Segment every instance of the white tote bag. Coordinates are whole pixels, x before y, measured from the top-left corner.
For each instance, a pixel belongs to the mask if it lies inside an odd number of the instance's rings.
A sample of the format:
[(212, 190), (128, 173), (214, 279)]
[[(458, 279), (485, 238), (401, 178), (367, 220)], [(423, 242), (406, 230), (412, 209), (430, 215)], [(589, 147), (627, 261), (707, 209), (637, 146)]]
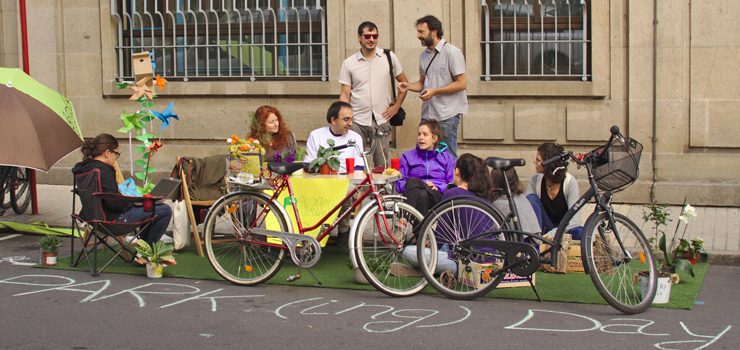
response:
[(175, 250), (181, 250), (189, 244), (190, 236), (190, 230), (188, 220), (187, 206), (184, 200), (182, 200), (173, 202), (173, 241)]

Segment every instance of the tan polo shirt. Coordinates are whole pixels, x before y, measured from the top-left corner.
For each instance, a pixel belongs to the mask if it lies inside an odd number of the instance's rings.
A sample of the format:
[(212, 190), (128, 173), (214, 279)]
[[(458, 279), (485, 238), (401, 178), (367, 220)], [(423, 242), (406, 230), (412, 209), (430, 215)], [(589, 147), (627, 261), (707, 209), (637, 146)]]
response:
[[(382, 117), (382, 113), (392, 104), (391, 81), (388, 61), (382, 48), (377, 47), (373, 59), (365, 59), (360, 51), (344, 60), (340, 70), (339, 84), (351, 86), (350, 103), (353, 109), (354, 122), (364, 126), (371, 126), (373, 114), (376, 119), (376, 123), (380, 125), (386, 122)], [(402, 73), (402, 67), (396, 55), (391, 51), (391, 57), (394, 67), (394, 73), (396, 77)]]

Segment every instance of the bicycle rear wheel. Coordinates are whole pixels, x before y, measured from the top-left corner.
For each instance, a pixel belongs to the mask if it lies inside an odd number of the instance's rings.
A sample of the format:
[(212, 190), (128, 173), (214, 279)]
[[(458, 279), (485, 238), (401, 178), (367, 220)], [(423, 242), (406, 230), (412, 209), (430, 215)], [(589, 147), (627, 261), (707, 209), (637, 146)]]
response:
[[(613, 213), (614, 222), (610, 223), (605, 212), (589, 217), (584, 229), (586, 234), (583, 244), (585, 248), (584, 263), (588, 268), (592, 280), (600, 294), (612, 306), (625, 314), (635, 314), (645, 311), (651, 304), (656, 292), (657, 277), (654, 259), (647, 241), (637, 226), (625, 216), (618, 213)], [(647, 278), (646, 291), (641, 291), (639, 273), (645, 273)], [(621, 240), (628, 254), (624, 253), (617, 240)]]
[(210, 209), (204, 224), (205, 243), (208, 259), (212, 266), (219, 275), (230, 282), (239, 285), (255, 285), (265, 282), (275, 275), (280, 269), (286, 249), (280, 239), (250, 234), (252, 228), (263, 228), (271, 230), (287, 232), (288, 228), (287, 221), (274, 203), (265, 196), (248, 192), (236, 192), (221, 198)]
[[(483, 296), (495, 288), (504, 277), (503, 273), (497, 273), (506, 258), (503, 252), (486, 245), (486, 242), (505, 240), (504, 234), (491, 232), (501, 229), (502, 221), (498, 213), (489, 207), (477, 201), (469, 199), (453, 199), (441, 204), (428, 214), (421, 229), (417, 253), (418, 264), (426, 280), (440, 293), (450, 298), (468, 300)], [(471, 243), (470, 239), (475, 239), (476, 243)]]
[(14, 168), (9, 175), (9, 179), (5, 186), (8, 187), (10, 198), (10, 203), (14, 212), (17, 214), (23, 214), (27, 209), (31, 200), (30, 177), (30, 169), (22, 168)]
[[(415, 248), (411, 248), (415, 241), (423, 218), (422, 214), (413, 207), (397, 199), (385, 199), (383, 205), (383, 212), (379, 211), (377, 206), (372, 207), (361, 217), (354, 236), (355, 242), (355, 257), (358, 267), (368, 282), (380, 291), (388, 295), (399, 297), (411, 296), (423, 289), (427, 283), (419, 271), (413, 268), (413, 264), (407, 260), (407, 256), (415, 257)], [(392, 235), (401, 245), (394, 243), (391, 237)], [(410, 249), (410, 253), (403, 254), (405, 249)]]
[(0, 208), (5, 209), (11, 209), (11, 199), (10, 194), (11, 190), (11, 186), (8, 185), (10, 178), (10, 172), (15, 167), (9, 166), (0, 166), (0, 179), (4, 179), (0, 184), (0, 188), (3, 191), (0, 191), (0, 195), (2, 195), (2, 203), (0, 204)]

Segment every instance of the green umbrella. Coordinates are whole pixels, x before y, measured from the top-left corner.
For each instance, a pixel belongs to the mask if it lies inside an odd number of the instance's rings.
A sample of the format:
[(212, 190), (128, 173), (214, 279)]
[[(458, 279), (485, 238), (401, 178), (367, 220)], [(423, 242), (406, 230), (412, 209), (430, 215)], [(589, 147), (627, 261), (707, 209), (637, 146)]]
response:
[(9, 165), (25, 167), (46, 171), (61, 159), (81, 146), (83, 141), (72, 104), (68, 99), (25, 74), (22, 70), (15, 68), (0, 68), (0, 126), (0, 150), (0, 165)]

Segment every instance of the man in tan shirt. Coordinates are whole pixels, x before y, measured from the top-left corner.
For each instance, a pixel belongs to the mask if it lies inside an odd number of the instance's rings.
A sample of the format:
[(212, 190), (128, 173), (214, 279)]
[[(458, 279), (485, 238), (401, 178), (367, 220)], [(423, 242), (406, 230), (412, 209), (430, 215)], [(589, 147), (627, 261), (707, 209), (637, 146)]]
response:
[[(372, 156), (374, 165), (387, 165), (391, 127), (388, 122), (398, 111), (406, 96), (405, 92), (399, 93), (394, 104), (392, 97), (390, 71), (390, 66), (383, 49), (376, 46), (379, 35), (377, 26), (371, 22), (362, 22), (358, 28), (358, 41), (361, 47), (359, 51), (349, 57), (344, 61), (340, 70), (339, 82), (341, 86), (340, 100), (351, 104), (354, 116), (352, 130), (360, 134), (367, 150), (374, 137), (379, 141)], [(394, 53), (390, 52), (394, 75), (397, 82), (408, 82), (398, 59)]]

